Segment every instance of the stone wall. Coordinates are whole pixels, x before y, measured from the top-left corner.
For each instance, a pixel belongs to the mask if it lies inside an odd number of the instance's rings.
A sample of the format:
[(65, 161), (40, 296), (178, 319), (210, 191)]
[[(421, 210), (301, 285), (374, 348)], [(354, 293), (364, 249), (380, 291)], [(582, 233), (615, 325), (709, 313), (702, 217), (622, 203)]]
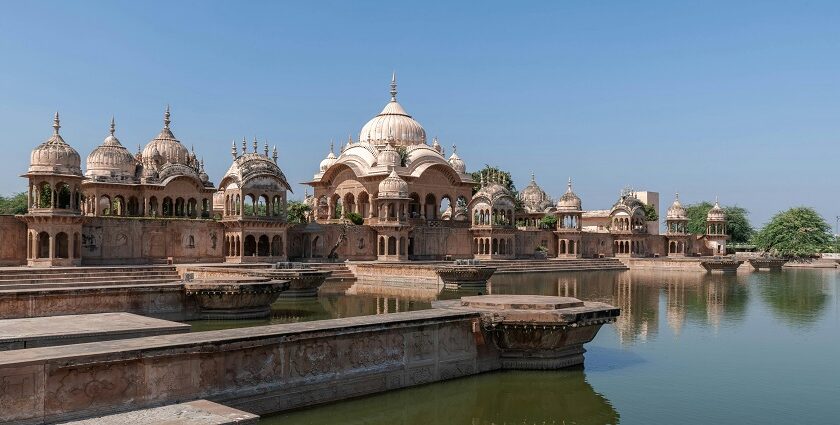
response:
[(182, 283), (133, 287), (88, 287), (44, 290), (35, 289), (8, 291), (0, 294), (0, 319), (66, 315), (112, 312), (126, 312), (175, 320), (187, 320), (193, 317), (197, 310), (192, 299), (185, 296)]
[(7, 266), (26, 265), (27, 240), (26, 242), (27, 231), (25, 223), (10, 215), (4, 215), (0, 217), (0, 234), (3, 240), (0, 246), (0, 266)]
[(257, 414), (275, 412), (464, 376), (500, 368), (499, 357), (494, 345), (482, 334), (478, 313), (434, 310), (206, 332), (4, 352), (0, 356), (0, 421), (27, 424), (73, 419), (204, 398)]
[(148, 264), (165, 262), (171, 256), (175, 262), (224, 262), (223, 250), (224, 232), (221, 224), (212, 220), (188, 219), (160, 219), (93, 217), (87, 219), (82, 230), (82, 261), (84, 265)]

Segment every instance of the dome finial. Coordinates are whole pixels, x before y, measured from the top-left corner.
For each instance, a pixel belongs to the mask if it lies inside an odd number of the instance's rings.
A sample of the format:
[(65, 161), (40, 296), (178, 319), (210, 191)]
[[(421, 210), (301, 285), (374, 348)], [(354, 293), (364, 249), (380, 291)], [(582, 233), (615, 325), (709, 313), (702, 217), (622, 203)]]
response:
[(243, 135), (242, 144), (242, 155), (246, 154), (247, 152), (247, 142), (245, 137)]
[(333, 154), (334, 154), (334, 143), (332, 139), (331, 138), (330, 147), (330, 153)]
[(675, 195), (675, 200), (678, 201), (679, 201), (679, 192), (676, 192)]
[(54, 117), (54, 122), (53, 126), (54, 130), (54, 135), (59, 135), (60, 123), (59, 113), (56, 110)]
[(567, 192), (572, 192), (572, 180), (570, 176), (568, 179), (567, 188)]
[(238, 155), (237, 154), (237, 148), (235, 140), (233, 142), (232, 140), (232, 145), (231, 152), (233, 159), (236, 159)]
[(115, 132), (115, 119), (113, 115), (110, 123), (110, 135), (113, 136), (114, 136)]
[(277, 163), (278, 157), (278, 152), (277, 147), (275, 144), (273, 147), (273, 152), (272, 157), (275, 164)]
[(453, 154), (457, 154), (457, 146), (458, 145), (454, 144), (452, 145), (453, 153)]
[(253, 152), (256, 153), (257, 153), (258, 145), (257, 137), (255, 136), (254, 135), (253, 144)]
[(164, 127), (165, 129), (169, 129), (171, 121), (170, 118), (171, 117), (170, 110), (170, 106), (167, 104), (164, 116)]
[(394, 72), (396, 71), (392, 72), (392, 78), (390, 86), (391, 101), (396, 102), (397, 88), (396, 77), (396, 73)]
[(264, 142), (264, 155), (267, 157), (269, 157), (269, 148), (267, 140), (267, 138)]
[(534, 182), (535, 184), (535, 174), (532, 170), (531, 172), (531, 182)]

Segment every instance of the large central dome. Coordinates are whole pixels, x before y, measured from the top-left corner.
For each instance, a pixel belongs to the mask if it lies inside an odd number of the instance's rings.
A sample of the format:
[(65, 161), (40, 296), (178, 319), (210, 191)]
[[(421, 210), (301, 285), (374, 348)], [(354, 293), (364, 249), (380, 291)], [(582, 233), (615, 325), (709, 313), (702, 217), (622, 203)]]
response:
[(426, 143), (426, 133), (422, 126), (408, 114), (396, 100), (396, 83), (394, 74), (391, 83), (391, 100), (384, 108), (382, 112), (366, 123), (360, 131), (359, 141), (367, 142), (379, 147), (386, 145), (392, 139), (395, 146), (406, 146)]

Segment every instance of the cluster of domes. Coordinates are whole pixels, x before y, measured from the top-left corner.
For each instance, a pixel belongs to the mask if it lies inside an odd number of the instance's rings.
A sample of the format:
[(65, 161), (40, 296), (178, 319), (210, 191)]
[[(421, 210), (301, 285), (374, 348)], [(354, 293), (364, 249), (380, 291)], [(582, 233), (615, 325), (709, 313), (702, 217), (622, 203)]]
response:
[(581, 198), (573, 192), (572, 187), (572, 182), (570, 177), (567, 184), (567, 190), (558, 200), (555, 208), (559, 211), (582, 211), (582, 205)]
[(56, 111), (53, 127), (54, 131), (52, 136), (34, 149), (31, 153), (30, 164), (28, 172), (34, 174), (56, 174), (65, 175), (82, 176), (80, 155), (77, 151), (64, 141), (59, 133), (60, 125), (59, 115)]
[(394, 75), (391, 82), (391, 99), (380, 113), (365, 124), (362, 128), (359, 135), (359, 141), (370, 143), (376, 146), (381, 146), (391, 141), (398, 146), (407, 146), (426, 143), (426, 133), (422, 126), (408, 114), (396, 99), (396, 81)]
[(385, 146), (385, 147), (378, 152), (376, 161), (378, 166), (382, 166), (390, 168), (392, 167), (396, 167), (401, 165), (401, 157), (399, 152), (394, 147), (391, 140)]
[(679, 198), (678, 192), (672, 205), (668, 209), (666, 213), (666, 220), (687, 220), (687, 212), (685, 208), (681, 204)]
[(479, 189), (473, 197), (474, 199), (479, 198), (484, 198), (492, 204), (498, 199), (505, 198), (509, 198), (513, 201), (513, 196), (511, 192), (507, 187), (507, 180), (504, 174), (496, 172), (490, 172), (486, 177), (482, 173)]
[(393, 199), (408, 198), (408, 184), (398, 175), (394, 169), (391, 169), (390, 174), (378, 184), (378, 199)]
[(535, 182), (535, 177), (532, 172), (530, 183), (519, 194), (520, 199), (526, 212), (531, 213), (540, 213), (550, 211), (553, 207), (553, 201), (539, 185)]
[(134, 179), (138, 164), (136, 158), (120, 142), (115, 135), (115, 123), (112, 117), (110, 128), (110, 134), (106, 138), (101, 145), (96, 148), (88, 155), (86, 163), (86, 176), (90, 178), (102, 178), (120, 180)]

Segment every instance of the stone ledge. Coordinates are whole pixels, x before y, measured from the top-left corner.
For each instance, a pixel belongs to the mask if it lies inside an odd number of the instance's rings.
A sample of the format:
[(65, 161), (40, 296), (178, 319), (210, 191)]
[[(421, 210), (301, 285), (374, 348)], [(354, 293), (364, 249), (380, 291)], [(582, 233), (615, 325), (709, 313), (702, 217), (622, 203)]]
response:
[(0, 351), (5, 350), (53, 346), (107, 340), (113, 340), (190, 332), (190, 325), (142, 316), (129, 313), (101, 313), (91, 314), (44, 317), (0, 320)]
[(184, 349), (218, 351), (221, 345), (252, 342), (259, 345), (268, 344), (271, 339), (291, 338), (298, 340), (313, 337), (323, 337), (325, 333), (343, 334), (375, 330), (379, 328), (397, 328), (411, 326), (416, 326), (418, 322), (431, 321), (438, 323), (450, 320), (454, 321), (466, 318), (479, 318), (479, 313), (472, 311), (458, 311), (431, 309), (410, 312), (304, 322), (202, 332), (174, 335), (153, 336), (119, 341), (106, 341), (55, 347), (0, 352), (0, 367), (17, 367), (46, 362), (60, 362), (64, 364), (72, 364), (75, 358), (87, 363), (94, 356), (103, 355), (113, 358), (121, 353), (134, 353), (161, 350), (173, 351)]
[(254, 424), (258, 422), (259, 416), (212, 402), (207, 400), (196, 400), (178, 404), (139, 410), (66, 423), (64, 425), (121, 425), (125, 424), (142, 425), (177, 424), (186, 425), (203, 425)]

